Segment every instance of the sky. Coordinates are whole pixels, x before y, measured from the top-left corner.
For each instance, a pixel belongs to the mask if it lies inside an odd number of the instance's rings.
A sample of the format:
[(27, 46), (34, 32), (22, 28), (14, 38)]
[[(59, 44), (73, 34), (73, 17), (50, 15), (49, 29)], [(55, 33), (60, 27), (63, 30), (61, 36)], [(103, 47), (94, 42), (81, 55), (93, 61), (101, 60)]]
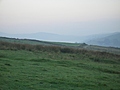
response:
[(64, 35), (77, 35), (79, 36), (96, 34), (109, 33), (116, 32), (120, 32), (120, 0), (0, 0), (0, 32), (15, 34), (32, 33), (43, 32), (54, 33)]

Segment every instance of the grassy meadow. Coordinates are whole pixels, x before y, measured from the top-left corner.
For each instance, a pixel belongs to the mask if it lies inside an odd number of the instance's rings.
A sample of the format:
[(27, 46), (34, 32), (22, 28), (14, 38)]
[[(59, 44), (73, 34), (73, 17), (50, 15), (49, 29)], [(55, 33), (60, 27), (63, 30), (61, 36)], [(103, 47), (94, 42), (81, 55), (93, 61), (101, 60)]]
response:
[(78, 49), (67, 47), (52, 46), (36, 45), (24, 44), (20, 44), (5, 42), (0, 42), (0, 90), (120, 90), (120, 55), (112, 53), (105, 52), (93, 51), (82, 49)]

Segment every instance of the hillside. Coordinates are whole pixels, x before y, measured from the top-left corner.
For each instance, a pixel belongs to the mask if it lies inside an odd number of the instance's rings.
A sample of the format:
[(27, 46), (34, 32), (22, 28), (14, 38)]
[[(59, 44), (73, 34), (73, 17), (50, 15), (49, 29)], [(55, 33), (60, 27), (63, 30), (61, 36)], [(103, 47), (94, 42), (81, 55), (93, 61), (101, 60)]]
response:
[(115, 33), (111, 35), (101, 38), (93, 39), (85, 43), (87, 43), (93, 45), (106, 46), (116, 47), (120, 47), (120, 32), (116, 33)]
[(48, 45), (39, 45), (25, 44), (1, 41), (0, 44), (0, 89), (3, 90), (89, 90), (119, 90), (120, 88), (120, 78), (119, 80), (120, 72), (120, 55), (109, 53), (97, 51), (90, 51), (83, 49), (79, 49), (68, 47), (64, 47)]
[(108, 47), (99, 46), (95, 45), (89, 45), (85, 43), (73, 43), (59, 42), (55, 42), (43, 41), (31, 39), (24, 39), (12, 38), (4, 37), (0, 37), (0, 43), (2, 41), (3, 42), (7, 42), (19, 44), (26, 44), (35, 45), (39, 45), (54, 46), (67, 47), (79, 49), (91, 50), (94, 51), (107, 52), (116, 54), (120, 54), (120, 48)]

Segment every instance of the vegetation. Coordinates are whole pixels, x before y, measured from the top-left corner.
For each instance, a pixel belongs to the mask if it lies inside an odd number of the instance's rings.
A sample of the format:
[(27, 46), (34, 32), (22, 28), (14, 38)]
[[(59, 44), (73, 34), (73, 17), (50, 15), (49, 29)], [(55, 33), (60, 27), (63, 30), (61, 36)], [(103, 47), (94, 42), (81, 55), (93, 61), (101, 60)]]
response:
[(71, 48), (72, 46), (72, 48), (81, 49), (89, 50), (92, 51), (90, 50), (94, 51), (107, 52), (116, 54), (120, 55), (120, 48), (110, 47), (105, 47), (92, 45), (88, 45), (85, 43), (73, 43), (59, 42), (54, 42), (42, 41), (30, 39), (22, 39), (14, 38), (0, 37), (0, 42), (3, 42), (1, 43), (6, 42), (17, 44), (26, 44), (26, 46), (35, 45), (40, 45), (44, 46), (42, 45), (47, 46), (55, 46), (59, 47), (57, 46), (62, 47), (67, 47)]
[(111, 53), (103, 52), (93, 51), (77, 48), (68, 47), (52, 45), (35, 45), (27, 44), (13, 43), (1, 41), (0, 44), (0, 90), (120, 90), (120, 55)]

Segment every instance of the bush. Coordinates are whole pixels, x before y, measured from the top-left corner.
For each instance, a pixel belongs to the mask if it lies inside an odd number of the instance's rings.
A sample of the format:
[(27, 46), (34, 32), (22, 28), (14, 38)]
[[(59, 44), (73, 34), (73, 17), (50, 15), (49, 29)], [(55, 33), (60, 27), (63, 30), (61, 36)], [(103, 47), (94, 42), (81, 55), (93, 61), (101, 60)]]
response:
[(79, 54), (81, 54), (88, 57), (93, 57), (97, 57), (97, 59), (95, 58), (93, 59), (98, 62), (101, 60), (98, 60), (98, 57), (99, 58), (103, 59), (110, 58), (112, 59), (113, 57), (120, 58), (120, 55), (113, 54), (105, 52), (94, 51), (90, 51), (89, 49), (89, 51), (84, 49), (79, 49), (67, 47), (55, 46), (56, 45), (52, 46), (40, 45), (36, 45), (24, 44), (12, 43), (8, 42), (0, 41), (0, 49), (3, 50), (21, 50), (36, 51), (41, 51), (48, 52), (52, 53), (50, 52), (61, 53), (71, 53), (76, 54), (74, 53)]
[(60, 52), (65, 53), (75, 53), (74, 49), (70, 48), (62, 48), (61, 47)]

